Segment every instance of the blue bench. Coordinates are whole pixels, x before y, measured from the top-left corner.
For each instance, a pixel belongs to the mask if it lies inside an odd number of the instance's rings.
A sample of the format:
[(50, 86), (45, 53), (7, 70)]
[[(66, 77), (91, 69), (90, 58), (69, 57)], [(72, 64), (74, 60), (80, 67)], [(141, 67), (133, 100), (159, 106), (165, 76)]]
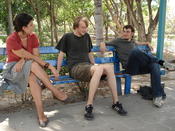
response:
[[(130, 93), (131, 83), (131, 76), (127, 74), (123, 74), (121, 70), (120, 69), (120, 63), (114, 47), (108, 46), (107, 49), (108, 52), (112, 52), (112, 56), (110, 57), (95, 57), (95, 63), (99, 64), (112, 63), (114, 64), (114, 69), (116, 77), (117, 85), (117, 90), (119, 95), (123, 94), (122, 93), (121, 86), (121, 78), (125, 78), (125, 85), (124, 94), (128, 94)], [(49, 78), (53, 81), (53, 85), (60, 84), (73, 83), (77, 83), (81, 81), (73, 79), (68, 75), (64, 75), (59, 77), (59, 81), (55, 81), (53, 77), (51, 77)], [(60, 52), (54, 47), (48, 46), (46, 47), (41, 47), (39, 48), (40, 52), (40, 54), (46, 54), (44, 55), (51, 54), (57, 54)], [(54, 66), (58, 65), (57, 64), (57, 60), (55, 59), (51, 59), (49, 58), (44, 61), (48, 62)], [(6, 55), (6, 49), (4, 48), (0, 48), (0, 57)], [(94, 53), (100, 52), (100, 50), (98, 46), (94, 46), (92, 50)], [(0, 62), (0, 70), (2, 70), (5, 63), (4, 62)], [(66, 60), (64, 59), (62, 63), (62, 66), (66, 66), (67, 64)]]

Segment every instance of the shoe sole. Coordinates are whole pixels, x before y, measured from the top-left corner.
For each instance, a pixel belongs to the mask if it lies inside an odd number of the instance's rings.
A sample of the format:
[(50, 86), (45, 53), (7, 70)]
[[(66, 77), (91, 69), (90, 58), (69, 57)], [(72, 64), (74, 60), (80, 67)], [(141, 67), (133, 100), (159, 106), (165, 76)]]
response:
[(159, 105), (157, 105), (153, 103), (154, 106), (158, 108), (160, 108), (164, 105), (163, 104)]
[(84, 116), (85, 119), (89, 121), (94, 120), (94, 116), (93, 118), (88, 118)]
[(127, 116), (127, 112), (126, 114), (121, 114), (117, 112), (120, 116)]
[(121, 113), (117, 112), (118, 111), (112, 108), (115, 112), (116, 112), (121, 116), (127, 116), (128, 113), (124, 114), (119, 114)]

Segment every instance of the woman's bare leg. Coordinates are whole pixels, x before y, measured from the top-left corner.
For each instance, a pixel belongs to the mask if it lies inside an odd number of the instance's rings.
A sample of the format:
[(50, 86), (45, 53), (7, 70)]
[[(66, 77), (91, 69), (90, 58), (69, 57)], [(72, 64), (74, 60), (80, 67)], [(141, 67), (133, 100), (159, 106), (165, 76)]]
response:
[(31, 73), (29, 77), (30, 90), (32, 95), (33, 96), (36, 108), (39, 120), (46, 121), (47, 119), (45, 115), (44, 116), (44, 112), (43, 105), (41, 95), (41, 87), (38, 85), (36, 76), (32, 73)]
[(35, 74), (44, 84), (48, 89), (52, 91), (52, 92), (55, 96), (57, 98), (61, 100), (63, 100), (67, 99), (67, 95), (63, 92), (60, 91), (53, 86), (50, 81), (48, 76), (44, 70), (42, 69), (40, 65), (35, 62), (33, 62), (31, 68), (31, 72)]

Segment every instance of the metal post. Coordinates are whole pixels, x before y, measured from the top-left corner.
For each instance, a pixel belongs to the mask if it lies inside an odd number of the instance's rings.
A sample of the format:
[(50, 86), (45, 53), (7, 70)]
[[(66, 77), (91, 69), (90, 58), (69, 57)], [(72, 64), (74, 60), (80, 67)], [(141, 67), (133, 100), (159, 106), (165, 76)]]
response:
[(163, 54), (164, 40), (165, 25), (166, 14), (166, 10), (167, 0), (160, 0), (159, 16), (159, 22), (158, 29), (158, 33), (157, 48), (157, 52), (156, 54), (159, 59), (162, 59), (163, 58)]

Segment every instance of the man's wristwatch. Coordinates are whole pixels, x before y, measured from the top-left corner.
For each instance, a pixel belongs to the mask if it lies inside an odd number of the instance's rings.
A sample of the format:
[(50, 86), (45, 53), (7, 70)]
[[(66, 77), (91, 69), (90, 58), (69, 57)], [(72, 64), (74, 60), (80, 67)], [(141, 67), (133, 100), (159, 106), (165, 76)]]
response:
[(49, 65), (51, 64), (47, 63), (44, 65), (44, 69), (48, 69)]

